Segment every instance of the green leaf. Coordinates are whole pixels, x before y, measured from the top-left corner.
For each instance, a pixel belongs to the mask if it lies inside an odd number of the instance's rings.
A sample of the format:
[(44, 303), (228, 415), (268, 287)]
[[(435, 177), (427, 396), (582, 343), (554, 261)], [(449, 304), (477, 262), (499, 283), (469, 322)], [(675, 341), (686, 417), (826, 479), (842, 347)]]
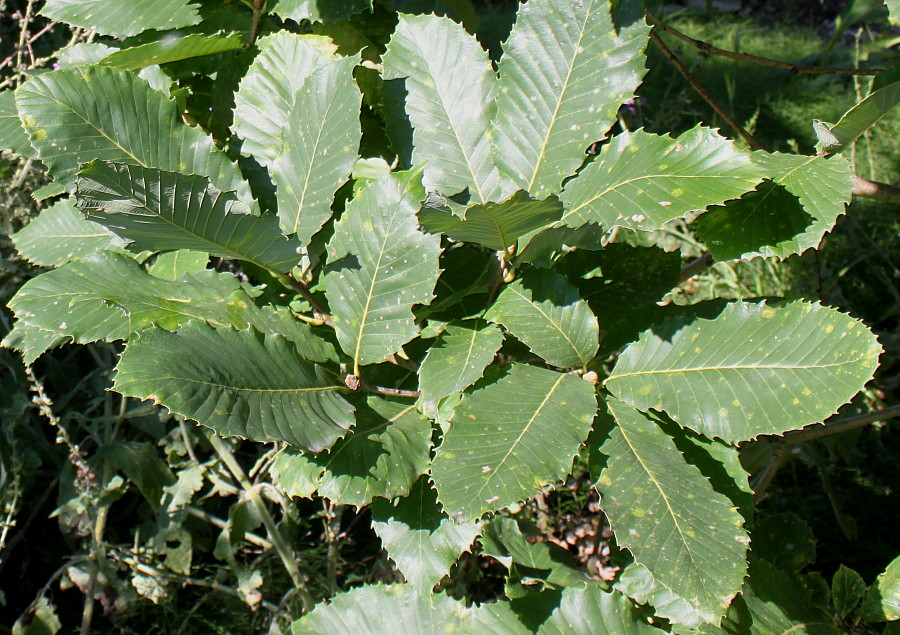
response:
[(571, 586), (584, 586), (588, 579), (570, 552), (554, 542), (530, 542), (523, 531), (523, 525), (526, 531), (535, 532), (536, 528), (529, 528), (525, 522), (502, 516), (496, 516), (482, 530), (482, 535), (479, 541), (482, 546), (481, 554), (493, 557), (510, 569), (512, 576), (507, 582), (507, 590), (513, 583), (524, 587), (526, 581), (530, 584), (538, 580), (552, 588), (563, 588)]
[(385, 80), (405, 79), (406, 113), (412, 126), (412, 161), (413, 165), (426, 164), (424, 182), (427, 190), (449, 195), (468, 189), (472, 201), (476, 203), (501, 200), (509, 187), (501, 187), (499, 173), (493, 161), (489, 131), (491, 119), (495, 109), (496, 77), (487, 54), (474, 37), (465, 32), (462, 26), (449, 19), (433, 16), (414, 16), (401, 14), (399, 23), (383, 57)]
[(642, 20), (617, 33), (610, 15), (610, 4), (605, 0), (574, 2), (567, 0), (544, 0), (521, 5), (500, 62), (493, 149), (495, 160), (502, 173), (523, 189), (542, 198), (552, 192), (559, 192), (564, 179), (575, 172), (584, 160), (584, 151), (592, 142), (602, 139), (615, 122), (619, 106), (633, 96), (646, 71), (643, 52), (648, 40), (649, 28)]
[(900, 620), (900, 557), (893, 560), (866, 593), (861, 610), (861, 617), (870, 622), (876, 622)]
[(732, 443), (765, 434), (777, 434), (826, 419), (860, 390), (873, 375), (881, 349), (875, 336), (862, 323), (832, 308), (797, 301), (780, 307), (738, 302), (729, 304), (719, 316), (711, 320), (699, 319), (687, 324), (671, 322), (647, 331), (623, 352), (605, 383), (609, 390), (634, 408), (663, 410), (681, 425), (711, 437), (717, 437)]
[(332, 215), (331, 204), (339, 187), (347, 181), (356, 160), (361, 137), (360, 114), (361, 95), (351, 72), (358, 61), (358, 57), (350, 57), (327, 65), (313, 72), (305, 81), (296, 95), (287, 123), (287, 134), (283, 133), (281, 150), (278, 157), (271, 164), (271, 174), (277, 189), (279, 218), (282, 231), (289, 235), (295, 234), (301, 244), (308, 244), (309, 240)]
[(889, 113), (900, 100), (900, 82), (894, 82), (875, 91), (854, 106), (843, 115), (836, 125), (831, 128), (830, 132), (838, 141), (838, 146), (831, 148), (832, 151), (842, 151), (852, 144), (870, 128), (876, 124)]
[(209, 260), (209, 253), (186, 250), (177, 250), (158, 254), (153, 263), (147, 267), (147, 272), (151, 275), (164, 280), (175, 281), (185, 276), (194, 276), (205, 270)]
[(305, 20), (316, 21), (331, 21), (345, 19), (357, 13), (372, 10), (372, 0), (343, 0), (323, 2), (316, 0), (278, 0), (270, 10), (284, 19), (292, 19), (298, 22)]
[(831, 595), (834, 608), (837, 614), (843, 618), (847, 618), (852, 613), (862, 600), (866, 591), (866, 585), (860, 574), (841, 564), (832, 581)]
[(104, 0), (47, 0), (40, 12), (44, 17), (88, 30), (92, 30), (98, 34), (119, 37), (127, 37), (149, 30), (166, 31), (198, 24), (201, 20), (197, 4), (191, 4), (189, 0), (120, 0), (112, 4)]
[(769, 562), (791, 574), (799, 573), (805, 566), (814, 562), (816, 541), (812, 531), (803, 519), (791, 512), (761, 517), (754, 525), (752, 535), (752, 547), (754, 555)]
[(500, 603), (469, 607), (443, 594), (422, 598), (412, 585), (370, 585), (356, 588), (337, 595), (328, 603), (315, 607), (313, 611), (293, 623), (292, 635), (333, 635), (337, 633), (352, 633), (356, 635), (382, 635), (396, 631), (401, 628), (417, 634), (450, 633), (461, 635), (483, 635), (487, 633), (502, 633), (506, 635), (525, 635), (529, 632), (518, 620), (507, 604)]
[(615, 591), (604, 591), (598, 584), (590, 584), (582, 588), (568, 588), (563, 591), (561, 603), (539, 630), (538, 635), (624, 635), (659, 634), (659, 630), (642, 621), (627, 598)]
[(181, 122), (176, 104), (132, 73), (96, 66), (43, 73), (27, 81), (15, 91), (17, 108), (32, 144), (57, 181), (69, 188), (82, 164), (96, 159), (170, 171), (208, 176), (215, 187), (222, 191), (236, 191), (245, 204), (252, 204), (249, 188), (239, 170), (199, 127), (189, 127)]
[(571, 468), (573, 458), (588, 432), (597, 408), (593, 385), (576, 377), (526, 365), (514, 365), (508, 375), (492, 385), (466, 396), (457, 408), (454, 421), (436, 452), (432, 468), (432, 475), (440, 501), (450, 516), (460, 520), (476, 519), (486, 512), (497, 510), (529, 497), (545, 485), (564, 478)]
[(727, 617), (722, 624), (722, 631), (735, 635), (770, 635), (774, 633), (807, 633), (811, 635), (836, 635), (839, 631), (834, 627), (832, 617), (812, 605), (800, 581), (766, 562), (751, 558), (749, 577), (741, 594), (730, 607)]
[(190, 320), (202, 320), (216, 326), (244, 329), (250, 324), (260, 331), (278, 333), (295, 343), (305, 358), (325, 362), (336, 357), (331, 345), (312, 334), (310, 327), (291, 317), (285, 310), (261, 310), (253, 302), (234, 276), (206, 270), (194, 277), (172, 282), (150, 276), (132, 259), (108, 252), (100, 252), (29, 280), (9, 303), (20, 323), (27, 325), (21, 334), (35, 341), (20, 342), (15, 348), (34, 350), (37, 344), (48, 339), (51, 333), (79, 343), (125, 339), (133, 332), (155, 324), (168, 329), (175, 329)]
[(603, 148), (595, 161), (589, 164), (567, 186), (561, 197), (567, 210), (562, 222), (571, 227), (578, 227), (586, 223), (599, 223), (608, 229), (619, 226), (650, 231), (693, 210), (706, 208), (740, 196), (757, 185), (763, 177), (763, 171), (728, 140), (709, 129), (698, 126), (684, 133), (676, 139), (649, 134), (641, 130), (623, 133), (615, 137)]
[(23, 127), (16, 107), (14, 90), (0, 91), (0, 151), (8, 151), (13, 154), (31, 158), (36, 156), (35, 152)]
[(468, 550), (480, 531), (478, 523), (472, 522), (457, 524), (441, 511), (436, 492), (425, 476), (417, 481), (409, 495), (391, 502), (384, 499), (376, 499), (372, 506), (372, 527), (388, 555), (407, 581), (420, 595), (427, 596), (462, 553)]
[(562, 368), (586, 367), (598, 349), (599, 333), (598, 321), (585, 301), (581, 299), (577, 291), (565, 278), (554, 272), (542, 269), (531, 269), (524, 272), (519, 279), (505, 286), (494, 303), (485, 315), (485, 319), (502, 325), (538, 355), (554, 366)]
[(12, 635), (55, 635), (63, 628), (56, 612), (56, 607), (42, 593), (35, 601), (34, 607), (23, 613), (13, 625), (11, 631)]
[(632, 562), (620, 572), (615, 581), (614, 589), (639, 603), (652, 605), (655, 615), (668, 619), (673, 624), (681, 625), (694, 629), (699, 628), (704, 621), (703, 617), (689, 602), (676, 595), (664, 586), (656, 581), (648, 569), (638, 562)]
[(29, 366), (45, 352), (70, 340), (68, 336), (62, 335), (57, 331), (49, 331), (30, 324), (20, 319), (14, 324), (13, 329), (5, 336), (0, 345), (22, 352), (24, 365)]
[(327, 451), (315, 454), (288, 451), (280, 456), (275, 465), (279, 483), (289, 495), (310, 498), (315, 493), (337, 504), (361, 507), (370, 503), (376, 497), (391, 498), (407, 495), (416, 479), (427, 470), (430, 460), (432, 426), (430, 422), (416, 410), (414, 404), (402, 404), (370, 396), (364, 403), (359, 404), (356, 410), (356, 424), (351, 434), (339, 440)]
[[(457, 241), (477, 243), (494, 250), (503, 250), (513, 245), (517, 239), (533, 231), (547, 226), (558, 220), (564, 211), (557, 197), (552, 195), (543, 200), (534, 200), (526, 192), (518, 191), (502, 203), (486, 203), (469, 207), (462, 218), (455, 216), (447, 206), (442, 208), (430, 206), (428, 200), (419, 213), (419, 219), (423, 228), (430, 233), (444, 233)], [(433, 202), (434, 197), (428, 199)]]
[(784, 258), (818, 246), (825, 234), (832, 229), (838, 217), (844, 213), (851, 198), (852, 182), (852, 169), (847, 159), (841, 156), (806, 156), (756, 152), (753, 157), (755, 163), (765, 170), (772, 181), (765, 181), (754, 191), (747, 193), (740, 199), (728, 202), (721, 208), (713, 208), (696, 221), (697, 232), (717, 261), (758, 256)]
[(98, 64), (122, 70), (135, 71), (149, 66), (162, 64), (234, 50), (242, 49), (244, 44), (241, 34), (231, 33), (226, 35), (216, 35), (192, 34), (177, 38), (166, 38), (153, 42), (120, 50), (102, 59)]
[(103, 249), (114, 249), (113, 236), (101, 225), (84, 219), (71, 200), (67, 198), (55, 203), (43, 211), (21, 230), (10, 237), (20, 254), (34, 264), (47, 267), (58, 267), (68, 262), (82, 258)]
[(740, 588), (746, 571), (745, 559), (749, 540), (740, 515), (732, 506), (729, 499), (715, 490), (695, 466), (688, 464), (670, 437), (646, 416), (615, 399), (609, 397), (607, 405), (617, 424), (600, 451), (609, 458), (596, 486), (603, 499), (603, 511), (607, 514), (618, 544), (631, 550), (636, 560), (648, 569), (655, 580), (691, 605), (704, 621), (716, 623)]
[(119, 163), (93, 161), (82, 167), (75, 182), (76, 203), (90, 219), (102, 224), (129, 241), (133, 251), (149, 250), (188, 249), (247, 261), (277, 272), (287, 272), (299, 262), (298, 244), (287, 239), (279, 232), (275, 218), (254, 216), (233, 192), (222, 192), (212, 185), (208, 178)]
[(429, 350), (419, 369), (419, 384), (423, 399), (436, 401), (443, 397), (468, 387), (482, 377), (484, 370), (493, 360), (495, 354), (503, 343), (503, 334), (496, 326), (477, 320), (452, 321)]
[(258, 160), (263, 166), (268, 166), (280, 156), (290, 115), (294, 109), (297, 97), (306, 79), (316, 71), (335, 61), (334, 46), (326, 37), (306, 34), (302, 35), (282, 31), (259, 39), (256, 46), (260, 51), (242, 80), (235, 96), (234, 133), (242, 139), (241, 153)]
[(368, 183), (348, 205), (342, 217), (335, 225), (334, 235), (328, 244), (328, 259), (324, 277), (325, 291), (334, 317), (337, 337), (342, 348), (354, 361), (354, 374), (358, 374), (359, 365), (375, 363), (396, 352), (418, 333), (411, 309), (414, 304), (429, 304), (439, 272), (440, 238), (419, 232), (416, 212), (424, 195), (420, 182), (421, 170), (393, 174)]
[(160, 457), (159, 452), (155, 445), (147, 442), (117, 442), (98, 448), (96, 456), (108, 462), (114, 469), (121, 470), (137, 487), (150, 505), (155, 507), (159, 506), (165, 486), (171, 486), (176, 482), (176, 478), (164, 461)]
[(340, 395), (344, 387), (320, 367), (299, 357), (294, 344), (277, 334), (261, 334), (253, 330), (216, 329), (199, 322), (191, 322), (175, 333), (157, 329), (143, 331), (127, 345), (116, 368), (112, 387), (123, 395), (152, 400), (165, 406), (169, 411), (194, 420), (224, 436), (238, 436), (260, 442), (281, 441), (316, 452), (329, 447), (354, 424), (353, 407)]

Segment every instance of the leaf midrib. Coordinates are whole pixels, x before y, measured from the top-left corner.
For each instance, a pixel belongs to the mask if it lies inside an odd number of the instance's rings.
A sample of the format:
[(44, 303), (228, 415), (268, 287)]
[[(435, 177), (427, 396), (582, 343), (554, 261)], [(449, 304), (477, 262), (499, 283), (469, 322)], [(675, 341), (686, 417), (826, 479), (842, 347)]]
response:
[(574, 50), (575, 52), (571, 59), (567, 72), (565, 80), (562, 85), (552, 117), (539, 152), (537, 160), (527, 187), (527, 191), (532, 192), (536, 180), (542, 164), (546, 156), (546, 149), (556, 125), (557, 121), (557, 117), (566, 93), (569, 87), (569, 83), (581, 49), (581, 44), (584, 39), (586, 31), (586, 26), (590, 18), (593, 8), (593, 1), (591, 7), (585, 10), (585, 17), (582, 23), (579, 34), (578, 43)]

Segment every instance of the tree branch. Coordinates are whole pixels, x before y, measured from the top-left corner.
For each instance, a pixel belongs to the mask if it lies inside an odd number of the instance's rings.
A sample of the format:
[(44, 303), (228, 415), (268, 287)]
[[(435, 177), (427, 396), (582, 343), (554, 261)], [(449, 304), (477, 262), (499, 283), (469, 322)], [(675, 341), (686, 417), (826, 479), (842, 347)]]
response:
[(853, 185), (852, 194), (891, 204), (900, 204), (900, 187), (868, 180), (857, 176), (853, 176), (852, 181)]
[(709, 54), (736, 60), (790, 71), (795, 73), (812, 74), (830, 74), (860, 76), (871, 76), (885, 72), (885, 69), (869, 69), (847, 68), (801, 65), (743, 53), (738, 53), (718, 48), (705, 42), (694, 39), (668, 25), (649, 11), (645, 14), (653, 25)]
[(712, 107), (714, 111), (732, 127), (747, 143), (753, 150), (765, 150), (764, 146), (759, 142), (748, 132), (726, 111), (720, 106), (705, 88), (688, 70), (684, 65), (666, 45), (659, 36), (654, 29), (650, 34), (650, 38), (654, 43), (684, 77), (695, 91)]

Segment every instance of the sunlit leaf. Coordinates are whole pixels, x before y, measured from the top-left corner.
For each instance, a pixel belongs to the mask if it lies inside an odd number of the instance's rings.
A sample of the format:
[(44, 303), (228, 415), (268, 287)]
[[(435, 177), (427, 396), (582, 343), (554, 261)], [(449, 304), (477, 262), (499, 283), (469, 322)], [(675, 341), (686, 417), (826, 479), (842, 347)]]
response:
[(99, 34), (120, 37), (127, 37), (149, 30), (165, 31), (193, 25), (200, 22), (199, 7), (188, 0), (119, 0), (113, 4), (103, 0), (48, 0), (41, 9), (40, 14), (52, 20), (64, 22), (76, 27), (92, 30)]
[(372, 506), (372, 527), (390, 558), (409, 583), (420, 595), (428, 595), (463, 552), (469, 549), (479, 532), (479, 524), (472, 522), (457, 524), (443, 513), (437, 501), (436, 492), (424, 476), (416, 484), (408, 495), (391, 502), (384, 499), (376, 499)]
[(740, 588), (746, 572), (746, 555), (749, 539), (743, 527), (743, 519), (724, 495), (717, 493), (696, 467), (686, 462), (670, 437), (646, 416), (618, 400), (609, 398), (606, 405), (617, 422), (600, 451), (609, 458), (595, 485), (602, 495), (603, 507), (620, 546), (627, 547), (634, 555), (635, 560), (647, 568), (655, 580), (691, 605), (704, 621), (716, 623)]
[(324, 277), (326, 294), (334, 316), (337, 338), (343, 350), (352, 357), (356, 366), (380, 362), (415, 336), (418, 330), (413, 321), (412, 305), (430, 303), (438, 276), (439, 237), (423, 234), (418, 228), (416, 212), (424, 194), (420, 181), (420, 170), (392, 174), (368, 183), (348, 205), (344, 215), (335, 225), (334, 235), (328, 244), (328, 259)]
[(493, 127), (495, 160), (502, 173), (513, 179), (518, 186), (542, 198), (551, 192), (558, 192), (564, 179), (575, 172), (584, 160), (584, 151), (592, 142), (602, 139), (615, 121), (620, 104), (633, 96), (646, 71), (642, 54), (647, 42), (649, 29), (642, 19), (617, 33), (610, 15), (610, 4), (605, 0), (574, 2), (570, 0), (549, 0), (527, 3), (519, 7), (517, 18), (500, 61), (496, 119)]
[(101, 65), (124, 70), (139, 70), (149, 66), (167, 63), (244, 48), (244, 43), (240, 34), (232, 33), (225, 35), (214, 35), (192, 34), (177, 38), (166, 38), (138, 46), (126, 48), (111, 54), (100, 61)]
[(496, 77), (486, 53), (475, 38), (464, 31), (463, 27), (449, 19), (430, 15), (414, 16), (401, 14), (399, 23), (383, 57), (385, 80), (405, 80), (405, 109), (412, 126), (412, 165), (426, 164), (424, 182), (426, 188), (449, 196), (468, 189), (473, 202), (479, 203), (504, 199), (498, 172), (492, 157), (489, 129), (494, 110), (494, 97), (496, 93)]
[(59, 201), (43, 211), (22, 229), (11, 236), (16, 248), (22, 256), (35, 264), (50, 267), (57, 267), (71, 261), (84, 257), (102, 249), (114, 249), (114, 237), (101, 225), (85, 219), (74, 205), (72, 200), (67, 198)]
[(482, 320), (452, 321), (430, 349), (419, 369), (420, 389), (425, 400), (436, 400), (469, 386), (481, 377), (485, 369), (492, 361), (503, 340), (503, 334), (497, 327)]
[(537, 635), (651, 635), (660, 631), (640, 618), (627, 598), (615, 591), (605, 591), (595, 584), (590, 584), (582, 588), (568, 588), (563, 591), (561, 603), (539, 630)]
[(616, 135), (601, 151), (597, 159), (585, 167), (576, 178), (569, 182), (560, 196), (567, 210), (562, 222), (571, 227), (578, 227), (586, 223), (598, 223), (609, 229), (618, 226), (647, 230), (654, 230), (692, 210), (702, 209), (740, 196), (757, 185), (764, 176), (763, 170), (754, 164), (748, 155), (738, 150), (733, 143), (712, 130), (697, 126), (676, 138), (653, 135), (640, 130)]
[(519, 621), (507, 605), (500, 603), (469, 607), (443, 594), (422, 598), (412, 585), (370, 585), (356, 588), (338, 595), (327, 604), (317, 606), (312, 612), (292, 624), (292, 635), (333, 635), (337, 633), (352, 633), (356, 635), (381, 635), (403, 629), (411, 634), (452, 633), (463, 635), (483, 635), (487, 633), (502, 633), (506, 635), (525, 635), (529, 632)]
[(494, 303), (485, 315), (485, 319), (502, 325), (538, 355), (554, 366), (565, 368), (585, 367), (597, 351), (599, 334), (598, 322), (587, 303), (581, 299), (577, 291), (565, 278), (554, 272), (544, 269), (532, 269), (525, 272), (514, 282), (505, 286)]
[(732, 442), (750, 439), (762, 434), (776, 434), (824, 420), (856, 394), (872, 376), (882, 349), (874, 335), (860, 322), (834, 309), (798, 301), (781, 307), (739, 302), (730, 304), (715, 320), (697, 319), (687, 324), (675, 322), (648, 330), (621, 354), (605, 385), (614, 394), (635, 408), (663, 410), (681, 425), (706, 435)]
[(456, 410), (454, 421), (436, 452), (431, 472), (439, 500), (448, 514), (461, 521), (478, 518), (485, 512), (499, 509), (529, 497), (545, 485), (566, 477), (579, 446), (587, 435), (597, 408), (593, 385), (579, 378), (527, 365), (514, 365), (508, 375), (490, 386), (466, 396)]

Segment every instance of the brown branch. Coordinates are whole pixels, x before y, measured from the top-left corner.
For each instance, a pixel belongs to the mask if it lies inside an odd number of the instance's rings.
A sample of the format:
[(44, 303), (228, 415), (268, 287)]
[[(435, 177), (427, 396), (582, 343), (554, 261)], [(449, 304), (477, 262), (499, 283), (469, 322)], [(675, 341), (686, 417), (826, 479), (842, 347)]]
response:
[(282, 281), (295, 291), (309, 303), (313, 310), (316, 318), (329, 327), (334, 327), (333, 317), (329, 314), (327, 310), (314, 296), (305, 283), (296, 279), (289, 275), (281, 277)]
[(788, 432), (783, 435), (784, 443), (792, 445), (811, 440), (840, 433), (867, 425), (874, 422), (885, 420), (900, 416), (900, 404), (872, 412), (860, 415), (845, 418)]
[(755, 503), (761, 501), (766, 491), (789, 454), (792, 447), (800, 443), (852, 430), (876, 422), (900, 416), (900, 405), (896, 405), (873, 412), (824, 423), (785, 433), (778, 443), (768, 463), (753, 479), (751, 486), (754, 492)]
[(682, 267), (679, 277), (679, 282), (684, 282), (706, 270), (708, 268), (714, 263), (714, 259), (712, 255), (707, 252)]
[(650, 38), (654, 43), (684, 77), (695, 91), (712, 107), (714, 111), (732, 127), (748, 144), (753, 150), (765, 150), (764, 146), (759, 142), (748, 132), (726, 111), (720, 106), (704, 87), (688, 70), (684, 65), (666, 45), (655, 31), (651, 29)]
[(852, 194), (892, 204), (900, 204), (900, 187), (868, 180), (857, 176), (853, 176), (852, 181), (853, 185)]
[(655, 26), (688, 43), (706, 53), (735, 60), (786, 70), (796, 73), (811, 74), (830, 74), (860, 76), (872, 76), (885, 72), (885, 69), (869, 69), (847, 68), (802, 65), (766, 58), (744, 53), (738, 53), (718, 48), (705, 42), (694, 39), (668, 25), (649, 11), (645, 13), (650, 22)]
[(362, 380), (358, 375), (348, 374), (344, 380), (345, 386), (352, 391), (360, 391), (387, 396), (395, 397), (412, 398), (416, 399), (420, 396), (420, 392), (415, 390), (408, 390), (378, 386), (370, 384)]

